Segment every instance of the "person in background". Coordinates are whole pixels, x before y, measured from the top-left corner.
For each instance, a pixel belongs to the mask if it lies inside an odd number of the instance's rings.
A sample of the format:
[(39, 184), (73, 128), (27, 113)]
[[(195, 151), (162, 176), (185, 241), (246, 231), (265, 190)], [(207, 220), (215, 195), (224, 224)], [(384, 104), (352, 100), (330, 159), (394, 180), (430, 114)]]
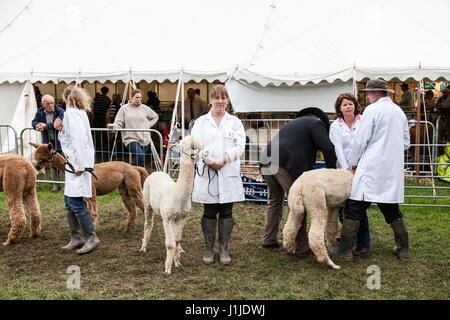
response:
[[(282, 217), (283, 203), (293, 182), (305, 171), (312, 170), (316, 162), (316, 157), (319, 150), (323, 153), (327, 168), (336, 168), (336, 156), (334, 147), (329, 138), (329, 119), (323, 111), (314, 107), (303, 109), (297, 114), (297, 118), (289, 122), (279, 130), (278, 134), (272, 139), (261, 156), (261, 173), (268, 186), (269, 196), (269, 205), (267, 209), (262, 246), (267, 249), (282, 247), (282, 241), (277, 239), (279, 225)], [(306, 228), (307, 216), (305, 212), (301, 227), (297, 233), (295, 255), (300, 258), (307, 256), (311, 251), (309, 246)]]
[(404, 199), (404, 150), (408, 149), (410, 145), (409, 126), (406, 116), (399, 106), (394, 103), (387, 93), (393, 91), (388, 88), (386, 82), (380, 79), (369, 80), (364, 90), (371, 104), (366, 108), (357, 132), (352, 141), (352, 146), (347, 160), (348, 166), (355, 170), (351, 193), (344, 209), (344, 217), (338, 252), (338, 256), (350, 261), (353, 259), (353, 248), (361, 221), (363, 216), (372, 203), (376, 203), (384, 216), (386, 222), (391, 225), (394, 234), (396, 246), (394, 252), (400, 260), (410, 259), (408, 234), (399, 205)]
[[(48, 143), (52, 143), (53, 147), (57, 152), (61, 152), (61, 146), (60, 142), (58, 138), (58, 131), (54, 128), (54, 123), (58, 118), (63, 120), (65, 110), (55, 105), (55, 99), (50, 95), (44, 95), (41, 99), (41, 106), (43, 107), (38, 109), (32, 122), (32, 127), (36, 130), (41, 132), (42, 142), (46, 144)], [(52, 180), (57, 180), (58, 171), (55, 167), (51, 166), (51, 172)], [(59, 191), (62, 187), (58, 183), (54, 183), (51, 191), (55, 192)]]
[(434, 95), (432, 90), (426, 90), (424, 95), (423, 100), (421, 103), (421, 109), (422, 107), (421, 114), (421, 120), (425, 120), (424, 108), (424, 104), (425, 102), (427, 120), (431, 122), (434, 122), (435, 114), (435, 109), (434, 111), (435, 104), (434, 99)]
[(147, 93), (148, 99), (146, 103), (146, 105), (153, 109), (154, 110), (160, 110), (160, 101), (157, 96), (156, 93), (157, 92), (149, 91)]
[(400, 99), (399, 105), (403, 108), (408, 108), (412, 106), (411, 104), (412, 100), (411, 98), (411, 94), (409, 90), (409, 86), (407, 83), (403, 83), (401, 86), (401, 91), (403, 92), (401, 96), (401, 101)]
[[(339, 95), (335, 103), (336, 117), (338, 118), (330, 125), (330, 140), (334, 145), (337, 158), (337, 169), (351, 169), (348, 163), (348, 159), (351, 148), (352, 139), (358, 133), (358, 129), (361, 121), (360, 108), (357, 99), (351, 93), (346, 93)], [(364, 256), (368, 253), (370, 246), (370, 238), (368, 217), (366, 212), (364, 212), (358, 230), (356, 248), (353, 254), (360, 256)], [(343, 220), (342, 207), (339, 213), (341, 224)]]
[(61, 142), (61, 147), (67, 161), (65, 179), (64, 197), (71, 237), (70, 243), (60, 249), (67, 250), (73, 250), (81, 247), (76, 253), (83, 254), (91, 252), (101, 244), (96, 234), (94, 224), (85, 202), (83, 198), (87, 198), (92, 197), (92, 175), (89, 171), (93, 170), (95, 152), (87, 113), (90, 109), (90, 99), (84, 89), (76, 87), (70, 86), (63, 91), (63, 98), (66, 102), (67, 108), (63, 122), (59, 119), (55, 122), (55, 126), (59, 131), (59, 138)]
[(106, 116), (107, 112), (110, 107), (111, 103), (111, 100), (107, 95), (109, 91), (108, 87), (104, 86), (100, 89), (101, 93), (102, 94), (97, 94), (93, 102), (93, 111), (94, 115), (93, 122), (93, 127), (96, 128), (105, 128), (106, 126)]
[(108, 108), (107, 117), (107, 122), (109, 123), (113, 123), (116, 115), (121, 106), (122, 98), (121, 100), (120, 94), (116, 93), (115, 92), (112, 96), (112, 102), (109, 109)]
[(206, 265), (214, 262), (214, 248), (217, 225), (218, 225), (220, 263), (228, 265), (232, 262), (228, 252), (228, 245), (235, 222), (232, 213), (234, 202), (245, 201), (243, 185), (240, 175), (240, 158), (245, 149), (245, 133), (243, 125), (240, 119), (231, 115), (225, 111), (228, 104), (228, 94), (224, 85), (216, 85), (211, 89), (210, 98), (211, 110), (205, 115), (199, 117), (195, 122), (190, 135), (199, 137), (203, 144), (205, 150), (209, 152), (209, 156), (197, 163), (198, 169), (195, 176), (192, 197), (193, 202), (201, 203), (205, 206), (201, 220), (201, 227), (204, 235), (206, 248), (203, 261)]
[[(195, 97), (195, 91), (192, 87), (187, 90), (187, 98), (185, 99), (184, 108), (185, 129), (187, 130), (191, 121), (195, 120), (199, 117), (208, 113), (209, 109), (208, 105), (206, 102)], [(181, 122), (181, 107), (178, 110), (178, 118)]]
[[(120, 108), (116, 116), (113, 124), (109, 124), (108, 127), (112, 129), (151, 129), (157, 122), (159, 117), (151, 108), (141, 103), (142, 99), (142, 91), (138, 89), (134, 89), (131, 93), (131, 101)], [(122, 131), (122, 140), (124, 145), (129, 149), (132, 156), (132, 165), (144, 167), (145, 154), (147, 151), (151, 142), (151, 134), (147, 132), (136, 132)]]

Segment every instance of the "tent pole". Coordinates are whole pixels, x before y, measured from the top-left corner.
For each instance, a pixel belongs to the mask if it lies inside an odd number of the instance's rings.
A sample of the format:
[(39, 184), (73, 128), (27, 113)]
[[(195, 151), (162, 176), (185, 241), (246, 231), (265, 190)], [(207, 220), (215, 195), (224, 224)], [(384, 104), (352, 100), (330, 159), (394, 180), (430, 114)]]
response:
[[(182, 70), (180, 79), (181, 83), (181, 122), (182, 134), (182, 138), (184, 138), (185, 134), (185, 119), (184, 96), (184, 82), (182, 78)], [(192, 115), (191, 116), (192, 118)]]
[[(418, 85), (418, 104), (416, 117), (417, 123), (416, 130), (415, 145), (416, 143), (415, 152), (415, 162), (418, 163), (420, 162), (420, 146), (416, 146), (421, 143), (420, 142), (421, 127), (420, 123), (421, 115), (421, 83), (419, 80)], [(419, 176), (419, 172), (420, 170), (419, 165), (416, 165), (416, 176), (418, 176)], [(417, 177), (416, 180), (417, 184), (419, 182), (419, 178)]]
[(170, 144), (172, 140), (173, 133), (175, 126), (177, 112), (178, 102), (180, 92), (182, 76), (182, 72), (180, 72), (179, 80), (177, 86), (175, 104), (172, 115), (170, 133), (169, 131), (168, 143), (166, 153), (166, 155), (163, 168), (163, 172), (169, 173), (168, 172), (168, 165), (170, 148)]

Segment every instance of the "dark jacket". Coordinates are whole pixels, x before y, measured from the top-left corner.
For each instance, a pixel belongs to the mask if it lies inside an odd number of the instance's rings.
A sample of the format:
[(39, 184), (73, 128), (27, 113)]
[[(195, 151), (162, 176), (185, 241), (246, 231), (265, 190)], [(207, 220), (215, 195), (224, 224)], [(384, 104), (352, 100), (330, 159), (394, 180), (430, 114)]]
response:
[[(286, 124), (270, 142), (261, 157), (261, 166), (276, 165), (287, 170), (294, 181), (305, 171), (311, 170), (315, 164), (318, 149), (323, 153), (327, 168), (336, 168), (336, 156), (334, 146), (330, 140), (328, 132), (324, 123), (316, 117), (310, 116), (304, 116), (293, 120)], [(279, 151), (279, 158), (274, 151), (276, 147)]]
[[(47, 122), (46, 117), (45, 110), (44, 106), (38, 109), (34, 118), (32, 121), (32, 126), (35, 130), (37, 124), (42, 122), (48, 124), (45, 130), (41, 132), (42, 134), (42, 142), (45, 143), (51, 142), (56, 150), (61, 150), (60, 143), (58, 139), (58, 131), (54, 129), (54, 121), (58, 118), (63, 119), (65, 110), (59, 107), (55, 106), (55, 110), (53, 116), (53, 122)], [(53, 130), (54, 132), (55, 139), (50, 141), (49, 136), (49, 130)]]

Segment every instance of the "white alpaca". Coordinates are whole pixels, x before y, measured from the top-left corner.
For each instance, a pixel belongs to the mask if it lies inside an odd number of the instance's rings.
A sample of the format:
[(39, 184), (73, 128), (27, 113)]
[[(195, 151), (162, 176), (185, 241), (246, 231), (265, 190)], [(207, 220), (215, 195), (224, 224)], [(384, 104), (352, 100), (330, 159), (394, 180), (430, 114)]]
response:
[(154, 212), (159, 213), (162, 217), (165, 235), (165, 243), (167, 252), (165, 266), (165, 274), (171, 274), (172, 263), (177, 267), (181, 267), (180, 258), (183, 251), (180, 244), (182, 236), (183, 227), (185, 226), (187, 216), (191, 211), (191, 196), (193, 188), (194, 172), (194, 166), (196, 161), (203, 156), (202, 145), (198, 138), (190, 136), (186, 136), (182, 141), (180, 146), (181, 152), (180, 170), (177, 182), (174, 182), (170, 176), (163, 172), (155, 172), (148, 176), (144, 183), (143, 192), (145, 211), (145, 216), (144, 235), (140, 251), (145, 252), (153, 228)]
[(353, 173), (349, 170), (335, 169), (319, 169), (305, 172), (294, 182), (289, 191), (288, 201), (289, 209), (289, 216), (283, 231), (283, 245), (288, 252), (295, 252), (295, 238), (300, 227), (305, 210), (311, 218), (311, 225), (308, 236), (310, 247), (319, 262), (325, 262), (331, 267), (335, 269), (340, 269), (341, 267), (333, 263), (329, 256), (327, 249), (331, 252), (336, 250), (337, 246), (336, 237), (338, 226), (337, 224), (339, 208), (344, 205), (350, 194), (353, 177)]

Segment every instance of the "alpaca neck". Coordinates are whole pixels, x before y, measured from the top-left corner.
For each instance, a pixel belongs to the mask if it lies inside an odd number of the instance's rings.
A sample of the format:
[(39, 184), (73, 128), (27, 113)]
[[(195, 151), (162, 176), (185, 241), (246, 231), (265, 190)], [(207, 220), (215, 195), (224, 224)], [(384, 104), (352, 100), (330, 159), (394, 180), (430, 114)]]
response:
[(65, 171), (65, 169), (64, 164), (66, 163), (66, 159), (61, 155), (58, 153), (56, 153), (52, 161), (51, 160), (52, 165), (56, 167), (59, 170), (63, 172)]
[(179, 189), (180, 194), (186, 197), (190, 197), (192, 193), (194, 176), (194, 161), (188, 156), (182, 154), (181, 158), (180, 169), (178, 179), (176, 184)]

